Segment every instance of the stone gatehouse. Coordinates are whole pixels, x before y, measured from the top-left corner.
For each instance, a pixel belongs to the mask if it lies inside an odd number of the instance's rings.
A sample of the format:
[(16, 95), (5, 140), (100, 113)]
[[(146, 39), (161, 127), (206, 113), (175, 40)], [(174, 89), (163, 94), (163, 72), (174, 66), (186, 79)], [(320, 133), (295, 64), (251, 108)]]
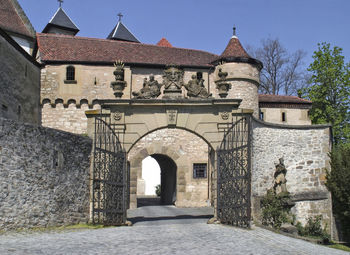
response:
[[(37, 33), (37, 46), (36, 57), (42, 66), (40, 102), (43, 126), (81, 135), (95, 136), (94, 121), (99, 116), (106, 118), (113, 129), (126, 153), (130, 166), (130, 176), (128, 180), (129, 208), (136, 208), (138, 191), (141, 187), (141, 161), (151, 155), (159, 164), (163, 175), (162, 186), (167, 188), (162, 197), (166, 203), (172, 203), (180, 207), (205, 206), (217, 207), (217, 152), (229, 127), (241, 113), (251, 116), (249, 163), (251, 182), (249, 193), (252, 220), (258, 220), (260, 212), (259, 200), (273, 185), (275, 165), (279, 158), (283, 158), (287, 169), (286, 186), (296, 204), (292, 210), (298, 220), (304, 223), (308, 217), (323, 214), (324, 224), (331, 227), (331, 198), (325, 187), (325, 169), (329, 167), (328, 153), (330, 149), (330, 126), (312, 126), (307, 114), (312, 102), (291, 96), (267, 96), (258, 94), (259, 78), (262, 65), (260, 61), (250, 57), (241, 44), (236, 34), (232, 35), (222, 54), (218, 55), (198, 50), (175, 48), (165, 38), (155, 45), (143, 44), (119, 21), (107, 39), (88, 38), (76, 36), (78, 29), (60, 7), (42, 33)], [(59, 150), (54, 150), (45, 162), (49, 177), (53, 198), (56, 190), (60, 190), (81, 179), (75, 199), (83, 203), (76, 208), (71, 202), (64, 208), (68, 223), (83, 221), (92, 217), (88, 207), (87, 197), (92, 200), (91, 190), (100, 187), (91, 185), (92, 175), (87, 168), (89, 139), (58, 132), (58, 136), (71, 145), (66, 147), (74, 152), (77, 148), (71, 142), (85, 147), (79, 157), (70, 160), (80, 165), (71, 172), (67, 164), (61, 169), (57, 158), (71, 159), (63, 151), (63, 143), (58, 143)], [(66, 223), (48, 218), (49, 213), (44, 213), (41, 221), (27, 223), (36, 226), (43, 226)], [(38, 134), (46, 131), (29, 127), (31, 133)], [(61, 183), (54, 184), (55, 176), (64, 178)], [(18, 189), (16, 181), (12, 179), (14, 189)], [(9, 128), (1, 128), (6, 134)], [(75, 174), (72, 180), (69, 173)]]

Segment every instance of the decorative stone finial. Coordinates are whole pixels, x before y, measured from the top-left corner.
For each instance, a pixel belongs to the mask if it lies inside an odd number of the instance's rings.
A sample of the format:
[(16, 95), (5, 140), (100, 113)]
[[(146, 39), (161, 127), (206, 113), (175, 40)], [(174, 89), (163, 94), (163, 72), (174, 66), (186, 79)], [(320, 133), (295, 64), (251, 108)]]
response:
[(120, 22), (123, 16), (121, 12), (120, 13), (119, 12), (117, 16), (119, 17), (119, 22)]
[(59, 7), (61, 7), (63, 2), (65, 1), (62, 0), (57, 0), (59, 3)]
[(230, 90), (232, 86), (231, 85), (226, 79), (228, 74), (227, 72), (223, 72), (221, 68), (220, 67), (218, 73), (219, 79), (215, 81), (216, 85), (217, 85), (216, 87), (219, 91), (219, 93), (218, 93), (221, 98), (226, 98), (228, 94), (228, 90)]
[(114, 72), (113, 73), (115, 76), (115, 81), (111, 82), (111, 87), (112, 87), (114, 91), (114, 95), (118, 98), (121, 98), (123, 94), (123, 91), (126, 85), (126, 81), (124, 81), (124, 63), (121, 61), (119, 60), (115, 62), (114, 65), (116, 68)]
[(233, 36), (236, 36), (236, 26), (234, 24), (233, 29)]

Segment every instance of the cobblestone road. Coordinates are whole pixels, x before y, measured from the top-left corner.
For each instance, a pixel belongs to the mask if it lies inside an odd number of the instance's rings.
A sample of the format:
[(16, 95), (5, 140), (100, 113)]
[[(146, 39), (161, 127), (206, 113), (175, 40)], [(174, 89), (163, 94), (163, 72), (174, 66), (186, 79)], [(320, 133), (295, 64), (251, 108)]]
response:
[(114, 227), (101, 229), (38, 233), (25, 233), (9, 234), (0, 236), (0, 254), (119, 254), (213, 254), (217, 255), (226, 254), (242, 254), (247, 255), (252, 254), (256, 255), (261, 254), (275, 255), (290, 254), (315, 254), (320, 255), (343, 254), (350, 254), (338, 250), (332, 249), (281, 235), (259, 228), (247, 230), (221, 225), (210, 225), (206, 224), (207, 219), (211, 213), (211, 209), (178, 209), (171, 206), (162, 207), (155, 206), (151, 207), (143, 207), (130, 211), (128, 215), (135, 224), (131, 227)]

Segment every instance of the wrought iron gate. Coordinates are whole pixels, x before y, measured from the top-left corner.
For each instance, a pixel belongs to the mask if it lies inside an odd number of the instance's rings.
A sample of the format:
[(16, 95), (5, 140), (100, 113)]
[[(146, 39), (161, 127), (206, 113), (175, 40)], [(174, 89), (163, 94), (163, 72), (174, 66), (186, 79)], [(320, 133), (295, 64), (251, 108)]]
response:
[(250, 115), (245, 115), (236, 115), (232, 124), (225, 133), (223, 140), (217, 152), (218, 173), (217, 202), (218, 218), (221, 223), (247, 228), (250, 227), (251, 213), (251, 201), (250, 197), (251, 193), (251, 119)]
[(94, 224), (115, 225), (123, 225), (126, 221), (127, 193), (126, 189), (127, 177), (127, 173), (126, 154), (122, 147), (117, 135), (106, 121), (101, 118), (96, 117), (95, 120), (94, 146), (93, 157), (92, 196), (92, 221)]

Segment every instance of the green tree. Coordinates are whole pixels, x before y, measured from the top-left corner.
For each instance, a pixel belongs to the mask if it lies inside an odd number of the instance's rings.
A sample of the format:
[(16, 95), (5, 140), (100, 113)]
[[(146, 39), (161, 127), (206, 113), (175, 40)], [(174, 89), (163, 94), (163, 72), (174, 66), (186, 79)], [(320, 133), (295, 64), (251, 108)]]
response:
[(342, 55), (342, 49), (336, 46), (331, 49), (330, 44), (325, 42), (318, 45), (318, 50), (314, 52), (313, 58), (314, 62), (310, 64), (308, 71), (310, 71), (312, 75), (310, 79), (310, 86), (303, 92), (306, 92), (306, 98), (310, 99), (313, 103), (313, 107), (310, 112), (311, 121), (315, 124), (319, 124), (330, 123), (333, 128), (333, 136), (335, 145), (337, 145), (349, 143), (350, 135), (350, 70), (349, 72), (350, 63), (345, 63)]
[(332, 194), (333, 207), (333, 211), (336, 217), (340, 222), (343, 231), (346, 238), (350, 241), (350, 181), (350, 148), (339, 147), (333, 149), (330, 155), (331, 161), (331, 171), (327, 172), (327, 180), (326, 185), (328, 189)]

